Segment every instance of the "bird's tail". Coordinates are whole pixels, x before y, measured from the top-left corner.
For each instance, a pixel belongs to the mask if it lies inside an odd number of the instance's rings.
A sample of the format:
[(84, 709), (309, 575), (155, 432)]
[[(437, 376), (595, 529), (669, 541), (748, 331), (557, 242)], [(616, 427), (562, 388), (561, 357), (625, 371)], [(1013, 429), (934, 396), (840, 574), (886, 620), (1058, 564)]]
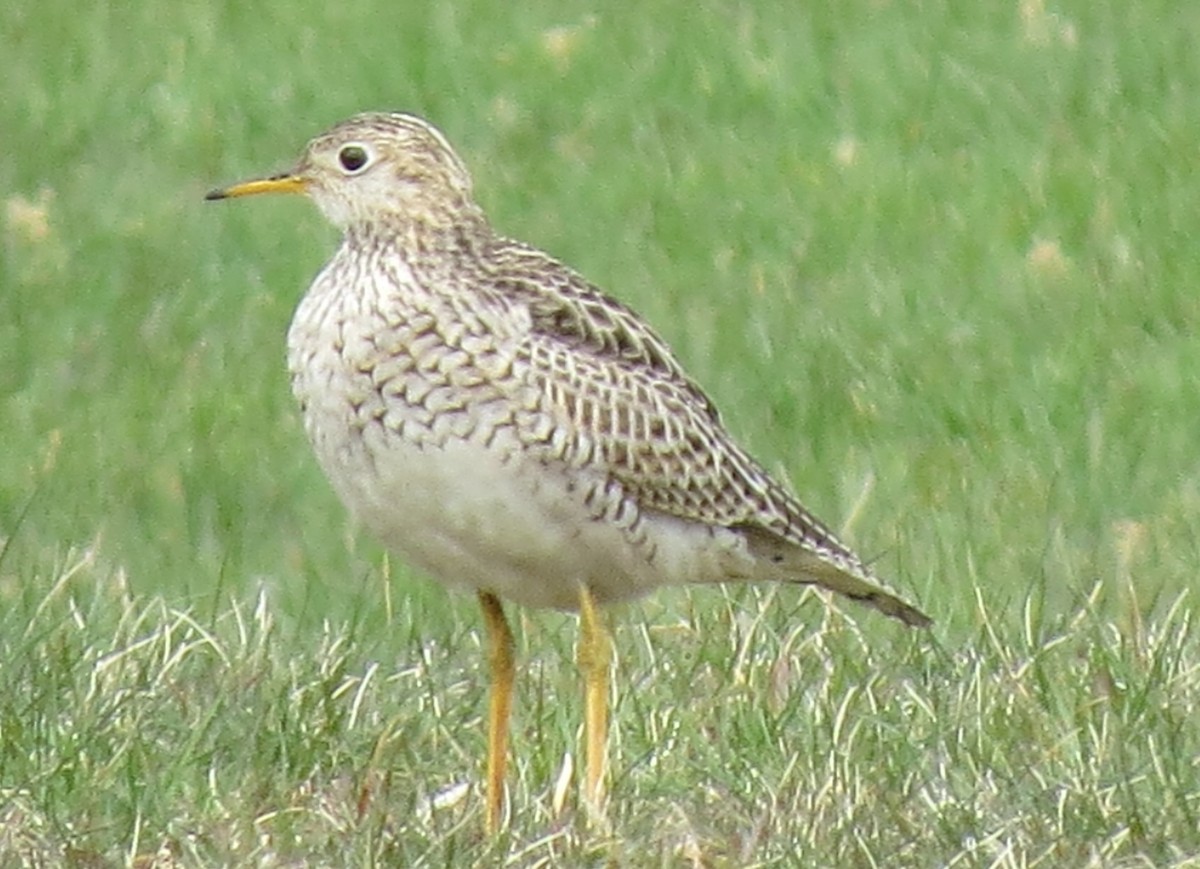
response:
[(932, 619), (885, 588), (880, 580), (848, 550), (825, 550), (818, 546), (806, 547), (761, 528), (742, 528), (752, 557), (769, 568), (770, 577), (777, 580), (807, 584), (814, 584), (870, 606), (913, 627), (926, 627), (932, 624)]

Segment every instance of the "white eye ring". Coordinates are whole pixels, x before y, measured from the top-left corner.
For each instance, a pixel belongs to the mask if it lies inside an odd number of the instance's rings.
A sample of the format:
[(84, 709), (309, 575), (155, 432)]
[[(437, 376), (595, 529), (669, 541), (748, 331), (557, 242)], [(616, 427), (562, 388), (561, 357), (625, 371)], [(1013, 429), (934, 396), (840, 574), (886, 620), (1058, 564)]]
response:
[(366, 145), (352, 142), (342, 146), (337, 153), (337, 160), (340, 168), (348, 174), (356, 174), (364, 169), (371, 161), (371, 153)]

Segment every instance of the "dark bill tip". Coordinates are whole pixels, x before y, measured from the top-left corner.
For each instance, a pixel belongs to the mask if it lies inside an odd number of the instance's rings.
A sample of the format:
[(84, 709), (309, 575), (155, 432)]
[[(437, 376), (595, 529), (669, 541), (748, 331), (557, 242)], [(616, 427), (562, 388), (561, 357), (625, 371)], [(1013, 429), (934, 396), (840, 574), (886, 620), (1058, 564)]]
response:
[(205, 195), (205, 200), (216, 200), (268, 193), (304, 193), (307, 182), (305, 177), (290, 173), (283, 173), (271, 177), (241, 182), (228, 187), (212, 190)]

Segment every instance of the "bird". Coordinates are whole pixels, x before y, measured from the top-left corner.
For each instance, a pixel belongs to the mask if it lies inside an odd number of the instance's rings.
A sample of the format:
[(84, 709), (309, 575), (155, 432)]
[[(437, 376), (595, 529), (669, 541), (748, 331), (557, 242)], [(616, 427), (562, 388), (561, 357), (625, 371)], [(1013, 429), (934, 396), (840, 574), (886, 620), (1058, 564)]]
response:
[(304, 193), (342, 234), (340, 245), (298, 304), (286, 337), (290, 383), (318, 463), (343, 503), (380, 541), (418, 571), (479, 598), (489, 671), (484, 825), (493, 834), (502, 823), (515, 664), (514, 643), (502, 603), (579, 612), (577, 659), (584, 686), (584, 773), (581, 796), (590, 817), (603, 817), (606, 803), (608, 708), (612, 647), (603, 607), (665, 586), (753, 581), (814, 585), (852, 599), (915, 628), (931, 625), (930, 617), (889, 590), (873, 570), (732, 438), (714, 405), (657, 331), (629, 307), (547, 253), (497, 232), (476, 199), (470, 170), (439, 129), (412, 113), (372, 112), (355, 115), (312, 139), (291, 170), (211, 190), (205, 199), (221, 200), (268, 193)]

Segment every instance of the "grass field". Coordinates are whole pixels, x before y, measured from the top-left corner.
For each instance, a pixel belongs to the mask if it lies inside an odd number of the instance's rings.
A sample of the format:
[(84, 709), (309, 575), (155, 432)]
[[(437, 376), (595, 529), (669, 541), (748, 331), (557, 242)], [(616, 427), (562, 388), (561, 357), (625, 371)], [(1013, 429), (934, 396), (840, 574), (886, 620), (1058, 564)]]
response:
[[(1200, 244), (1200, 10), (1185, 3), (1000, 2), (694, 3), (398, 4), (73, 4), (52, 0), (0, 10), (0, 199), (0, 866), (140, 866), (1200, 866), (1200, 638), (1195, 624), (1200, 553)], [(293, 306), (336, 240), (312, 207), (297, 200), (205, 205), (207, 188), (289, 165), (308, 137), (358, 110), (418, 111), (442, 127), (475, 171), (478, 194), (501, 230), (551, 251), (648, 316), (717, 401), (731, 429), (937, 622), (931, 632), (911, 632), (848, 604), (832, 610), (792, 587), (672, 590), (614, 612), (619, 656), (610, 835), (589, 833), (577, 813), (575, 766), (581, 710), (570, 617), (530, 611), (516, 616), (521, 660), (508, 831), (494, 842), (481, 835), (484, 668), (475, 603), (414, 576), (352, 524), (313, 462), (285, 381), (282, 338)]]

